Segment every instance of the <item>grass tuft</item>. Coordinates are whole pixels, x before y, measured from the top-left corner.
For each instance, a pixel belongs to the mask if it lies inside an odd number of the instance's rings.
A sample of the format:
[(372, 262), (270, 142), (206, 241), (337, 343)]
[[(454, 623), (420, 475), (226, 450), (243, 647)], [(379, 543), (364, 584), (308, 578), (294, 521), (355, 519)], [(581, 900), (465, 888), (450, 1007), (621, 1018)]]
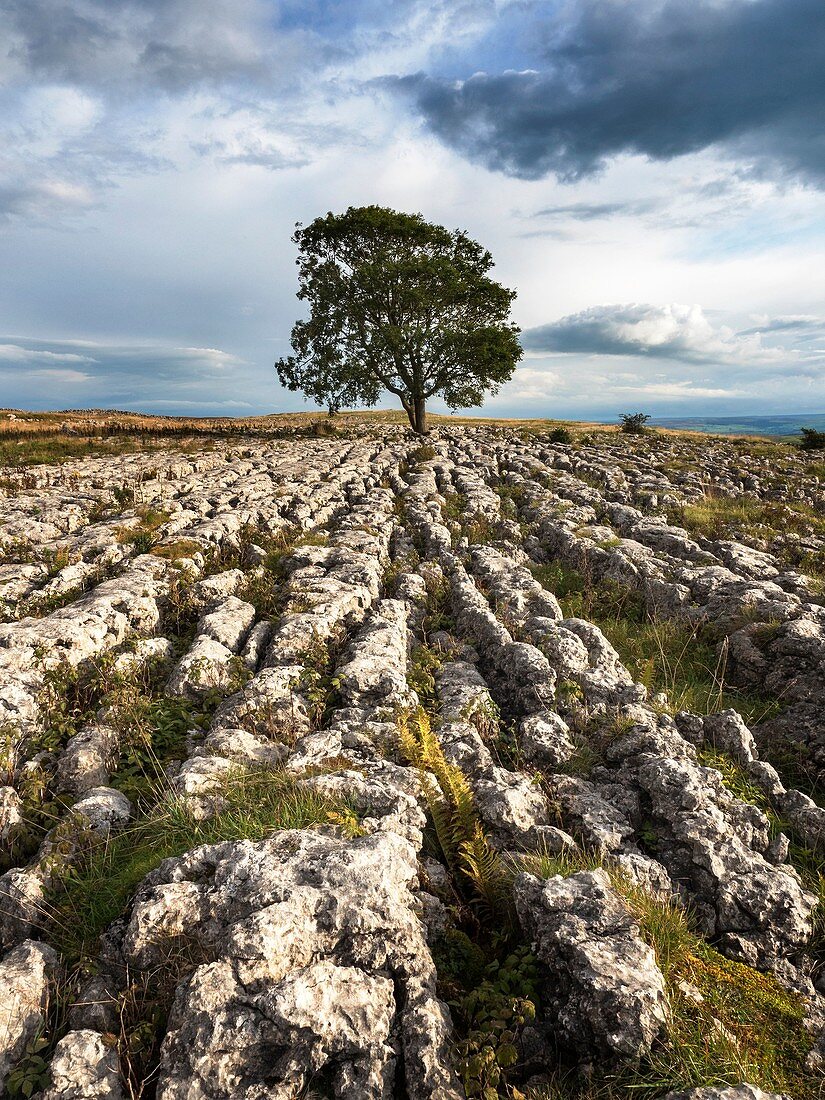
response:
[(199, 821), (184, 801), (172, 792), (163, 793), (154, 807), (130, 828), (89, 849), (82, 863), (66, 870), (50, 901), (51, 940), (69, 961), (94, 956), (99, 936), (123, 911), (143, 878), (165, 859), (179, 856), (198, 846), (238, 840), (261, 840), (280, 830), (308, 828), (332, 823), (351, 835), (358, 833), (357, 819), (348, 805), (300, 785), (299, 779), (281, 770), (236, 771), (225, 780), (219, 792), (223, 805), (217, 814)]
[(725, 958), (694, 932), (690, 915), (675, 899), (660, 899), (634, 884), (620, 866), (613, 865), (603, 854), (572, 852), (555, 856), (539, 852), (523, 860), (522, 867), (541, 877), (604, 866), (613, 887), (639, 925), (641, 938), (652, 947), (665, 981), (669, 1012), (666, 1037), (639, 1066), (627, 1068), (584, 1085), (562, 1072), (550, 1090), (533, 1093), (534, 1099), (606, 1100), (633, 1095), (659, 1097), (671, 1090), (749, 1082), (768, 1091), (786, 1093), (800, 1100), (819, 1098), (821, 1081), (810, 1073), (804, 1062), (814, 1040), (804, 1027), (805, 1005), (802, 997), (783, 988), (772, 976)]

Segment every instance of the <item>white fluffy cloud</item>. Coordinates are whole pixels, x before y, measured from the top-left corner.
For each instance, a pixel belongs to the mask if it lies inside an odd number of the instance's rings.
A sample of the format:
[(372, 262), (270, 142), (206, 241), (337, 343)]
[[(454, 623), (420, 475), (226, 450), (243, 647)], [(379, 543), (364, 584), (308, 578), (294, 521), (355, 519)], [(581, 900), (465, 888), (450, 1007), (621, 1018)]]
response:
[(527, 352), (619, 356), (644, 356), (700, 364), (776, 363), (797, 355), (787, 349), (764, 346), (760, 331), (738, 332), (726, 324), (713, 325), (699, 305), (666, 304), (662, 305), (629, 304), (596, 306), (528, 330), (521, 337)]

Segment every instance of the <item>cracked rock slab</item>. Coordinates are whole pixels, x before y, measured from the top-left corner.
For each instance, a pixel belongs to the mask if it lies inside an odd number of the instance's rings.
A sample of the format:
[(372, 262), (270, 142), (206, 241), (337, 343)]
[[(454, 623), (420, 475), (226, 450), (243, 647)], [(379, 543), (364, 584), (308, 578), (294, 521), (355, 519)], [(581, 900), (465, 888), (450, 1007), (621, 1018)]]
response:
[(536, 953), (549, 970), (545, 993), (561, 1035), (585, 1057), (598, 1056), (616, 1061), (636, 1059), (649, 1050), (666, 1023), (666, 1002), (663, 976), (656, 964), (653, 950), (641, 940), (637, 923), (611, 888), (606, 872), (597, 870), (543, 881), (524, 872), (516, 880), (514, 890), (518, 917), (525, 932), (534, 942)]
[(178, 859), (168, 860), (146, 878), (137, 895), (121, 942), (124, 961), (133, 968), (162, 965), (169, 943), (184, 940), (202, 962), (179, 984), (162, 1049), (157, 1089), (158, 1100), (288, 1099), (319, 1073), (337, 1097), (391, 1100), (398, 1074), (403, 1072), (409, 1100), (459, 1100), (450, 1060), (451, 1020), (435, 991), (436, 973), (411, 889), (418, 875), (415, 847), (390, 831), (345, 841), (310, 831), (293, 831), (259, 842), (233, 842), (197, 849)]

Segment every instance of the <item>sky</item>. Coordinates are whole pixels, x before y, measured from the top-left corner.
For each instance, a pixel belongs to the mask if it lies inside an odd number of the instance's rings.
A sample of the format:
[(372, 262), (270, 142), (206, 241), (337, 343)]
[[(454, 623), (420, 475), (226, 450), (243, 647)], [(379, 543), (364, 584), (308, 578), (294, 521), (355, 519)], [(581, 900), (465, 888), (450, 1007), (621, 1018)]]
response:
[(515, 375), (483, 408), (487, 415), (611, 418), (635, 410), (666, 416), (825, 412), (825, 2), (819, 0), (114, 0), (0, 0), (0, 406), (32, 409), (102, 407), (188, 415), (241, 415), (306, 408), (301, 396), (280, 389), (272, 363), (289, 352), (290, 327), (305, 311), (296, 296), (294, 224), (353, 205), (382, 204), (466, 231), (494, 254), (494, 277), (518, 292), (513, 312), (526, 353)]

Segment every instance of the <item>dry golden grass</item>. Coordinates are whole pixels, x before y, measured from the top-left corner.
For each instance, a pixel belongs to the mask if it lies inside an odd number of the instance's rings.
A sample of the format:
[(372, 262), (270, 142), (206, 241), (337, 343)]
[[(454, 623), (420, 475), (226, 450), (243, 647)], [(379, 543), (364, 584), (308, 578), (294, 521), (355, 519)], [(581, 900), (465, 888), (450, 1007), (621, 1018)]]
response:
[[(245, 417), (181, 417), (99, 409), (32, 412), (0, 407), (0, 442), (58, 435), (76, 439), (133, 436), (145, 437), (228, 436), (274, 432), (308, 431), (329, 424), (339, 431), (358, 425), (389, 425), (408, 426), (407, 417), (401, 409), (369, 410), (343, 410), (330, 419), (325, 412), (284, 412)], [(428, 413), (430, 426), (484, 426), (515, 430), (525, 433), (543, 433), (559, 427), (586, 433), (592, 438), (620, 435), (619, 425), (561, 419), (447, 415)], [(709, 437), (702, 433), (658, 427), (654, 431), (633, 438), (644, 442), (658, 437), (682, 437), (697, 442)], [(742, 436), (735, 438), (743, 444), (757, 443), (764, 447), (788, 449), (788, 443), (757, 436)], [(731, 443), (731, 437), (711, 437)]]

